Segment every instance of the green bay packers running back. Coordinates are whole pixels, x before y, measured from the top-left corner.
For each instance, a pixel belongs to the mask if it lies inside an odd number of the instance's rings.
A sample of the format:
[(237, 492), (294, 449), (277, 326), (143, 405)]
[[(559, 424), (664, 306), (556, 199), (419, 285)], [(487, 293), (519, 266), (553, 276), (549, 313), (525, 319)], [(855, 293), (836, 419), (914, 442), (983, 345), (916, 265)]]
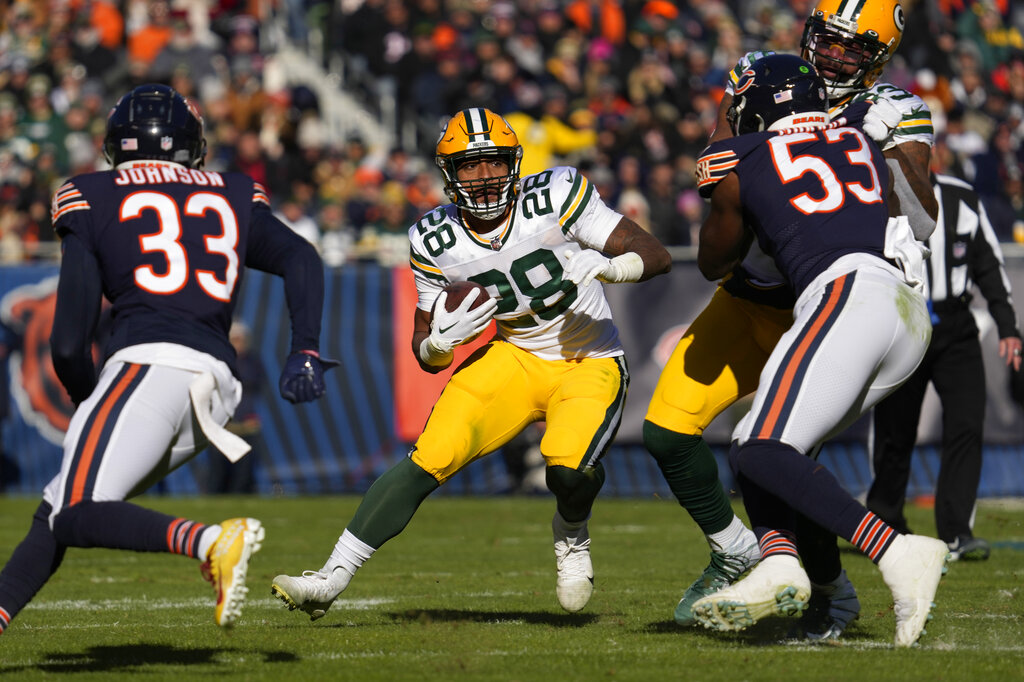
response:
[[(372, 484), (322, 569), (297, 576), (280, 575), (274, 579), (271, 591), (293, 609), (301, 609), (314, 620), (323, 616), (360, 566), (385, 542), (402, 531), (426, 497), (471, 462), (499, 448), (535, 421), (547, 422), (540, 448), (546, 462), (546, 483), (557, 499), (552, 525), (556, 563), (556, 596), (565, 611), (577, 612), (588, 603), (594, 587), (587, 520), (605, 477), (601, 459), (617, 431), (629, 382), (623, 351), (601, 283), (642, 281), (671, 269), (670, 255), (654, 237), (604, 204), (594, 186), (574, 167), (557, 167), (519, 178), (522, 150), (515, 132), (504, 119), (483, 107), (460, 111), (444, 126), (434, 156), (451, 202), (426, 214), (410, 229), (411, 261), (418, 293), (412, 349), (423, 371), (435, 373), (451, 365), (455, 347), (478, 336), (495, 319), (497, 332), (493, 340), (467, 358), (451, 377), (409, 454)], [(481, 284), (490, 297), (477, 307), (478, 289), (449, 311), (445, 286), (459, 280)]]

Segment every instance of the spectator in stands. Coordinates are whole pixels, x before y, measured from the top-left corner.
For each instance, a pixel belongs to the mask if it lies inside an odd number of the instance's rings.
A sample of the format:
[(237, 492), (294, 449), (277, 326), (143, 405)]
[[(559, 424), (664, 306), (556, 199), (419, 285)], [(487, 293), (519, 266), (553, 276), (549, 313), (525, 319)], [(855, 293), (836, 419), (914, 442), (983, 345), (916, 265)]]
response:
[(319, 227), (316, 221), (305, 212), (302, 202), (294, 197), (290, 197), (281, 203), (279, 209), (273, 213), (284, 223), (294, 231), (315, 246), (319, 246), (321, 236)]
[(594, 126), (595, 118), (582, 119), (584, 127), (577, 128), (569, 123), (569, 97), (561, 85), (551, 84), (542, 93), (539, 116), (532, 115), (526, 108), (506, 114), (505, 118), (513, 129), (517, 131), (523, 148), (521, 171), (524, 176), (545, 170), (558, 165), (564, 165), (573, 154), (592, 148), (598, 139)]
[[(681, 212), (680, 189), (676, 182), (676, 176), (673, 166), (667, 162), (660, 162), (653, 165), (649, 170), (646, 181), (646, 195), (649, 205), (650, 225), (654, 235), (662, 243), (668, 246), (682, 246), (691, 244), (690, 224)], [(702, 216), (698, 216), (698, 222)]]
[[(155, 56), (149, 66), (147, 75), (150, 79), (160, 82), (167, 82), (175, 72), (183, 68), (193, 82), (218, 77), (218, 68), (222, 73), (226, 68), (225, 59), (212, 48), (199, 43), (185, 11), (174, 11), (171, 18), (172, 33), (171, 38)], [(191, 96), (175, 87), (184, 96)]]
[(356, 233), (345, 221), (345, 208), (340, 202), (330, 201), (323, 204), (319, 216), (319, 222), (322, 235), (320, 245), (321, 257), (326, 266), (337, 267), (341, 266), (351, 258), (355, 251)]
[(146, 23), (130, 34), (127, 43), (127, 54), (130, 60), (143, 65), (144, 69), (149, 67), (158, 54), (171, 40), (174, 32), (171, 22), (171, 9), (167, 0), (149, 0), (147, 8), (147, 19)]

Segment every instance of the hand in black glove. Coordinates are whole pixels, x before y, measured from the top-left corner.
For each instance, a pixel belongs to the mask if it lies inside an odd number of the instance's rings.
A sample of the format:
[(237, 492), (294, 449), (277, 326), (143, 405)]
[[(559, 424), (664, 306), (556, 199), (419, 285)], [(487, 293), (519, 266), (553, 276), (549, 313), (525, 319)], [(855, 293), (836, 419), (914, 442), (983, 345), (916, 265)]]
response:
[(282, 396), (291, 403), (309, 402), (320, 397), (325, 393), (324, 372), (338, 365), (337, 361), (322, 359), (316, 354), (310, 351), (299, 351), (291, 354), (287, 359), (279, 381), (279, 389)]

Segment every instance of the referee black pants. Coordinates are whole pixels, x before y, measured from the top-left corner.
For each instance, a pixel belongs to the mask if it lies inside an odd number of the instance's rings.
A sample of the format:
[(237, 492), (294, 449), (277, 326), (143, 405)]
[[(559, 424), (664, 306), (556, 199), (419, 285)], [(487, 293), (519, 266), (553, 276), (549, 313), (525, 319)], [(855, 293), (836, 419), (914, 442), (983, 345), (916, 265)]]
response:
[(935, 518), (938, 537), (950, 544), (960, 536), (972, 536), (971, 520), (976, 500), (982, 462), (982, 443), (986, 395), (984, 367), (977, 328), (971, 313), (966, 309), (945, 316), (935, 325), (931, 342), (919, 368), (906, 383), (874, 408), (873, 464), (875, 477), (867, 497), (865, 506), (898, 530), (905, 530), (907, 525), (903, 512), (911, 462), (923, 400), (929, 381), (934, 385), (942, 406), (942, 433), (940, 467), (935, 492)]

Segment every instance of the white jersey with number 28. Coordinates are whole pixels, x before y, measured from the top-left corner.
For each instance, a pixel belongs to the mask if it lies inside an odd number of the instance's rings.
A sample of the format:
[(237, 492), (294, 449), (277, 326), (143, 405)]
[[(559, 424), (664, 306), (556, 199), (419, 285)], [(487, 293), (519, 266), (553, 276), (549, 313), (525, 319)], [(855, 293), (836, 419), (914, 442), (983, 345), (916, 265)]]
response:
[(466, 228), (454, 204), (443, 205), (428, 213), (410, 228), (411, 253), (410, 260), (418, 292), (418, 308), (429, 311), (443, 288), (451, 282), (466, 280), (480, 283), (499, 303), (495, 316), (499, 337), (546, 360), (613, 357), (624, 354), (601, 283), (596, 280), (583, 288), (562, 277), (566, 251), (577, 252), (582, 248), (601, 249), (622, 216), (605, 205), (594, 186), (574, 167), (556, 167), (524, 178), (508, 221), (488, 235), (479, 235)]

